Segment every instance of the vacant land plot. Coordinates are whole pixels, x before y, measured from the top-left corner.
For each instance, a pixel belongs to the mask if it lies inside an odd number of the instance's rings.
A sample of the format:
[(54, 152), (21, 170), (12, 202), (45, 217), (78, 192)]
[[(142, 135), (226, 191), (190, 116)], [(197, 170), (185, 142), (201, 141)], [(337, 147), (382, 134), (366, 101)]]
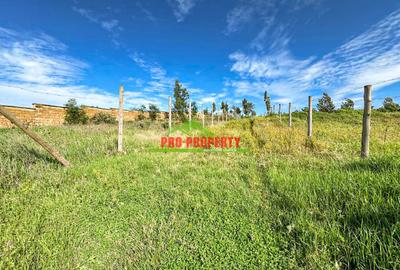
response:
[(374, 112), (372, 126), (371, 159), (359, 160), (362, 114), (356, 111), (328, 114), (316, 113), (314, 119), (314, 136), (312, 141), (306, 140), (306, 114), (294, 114), (294, 127), (290, 129), (276, 117), (236, 120), (212, 129), (216, 134), (241, 136), (241, 140), (250, 150), (246, 153), (155, 153), (147, 150), (159, 145), (160, 137), (168, 133), (159, 124), (145, 125), (127, 124), (125, 132), (126, 155), (116, 155), (116, 126), (82, 126), (35, 129), (38, 133), (58, 147), (74, 166), (67, 169), (62, 168), (43, 151), (16, 129), (0, 129), (0, 269), (133, 269), (232, 268), (255, 269), (399, 269), (400, 263), (400, 114), (386, 114)]

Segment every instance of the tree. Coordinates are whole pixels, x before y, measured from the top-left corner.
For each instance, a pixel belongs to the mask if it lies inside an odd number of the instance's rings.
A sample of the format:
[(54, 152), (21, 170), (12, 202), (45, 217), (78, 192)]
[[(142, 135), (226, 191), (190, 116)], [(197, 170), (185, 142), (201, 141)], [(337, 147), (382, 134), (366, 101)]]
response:
[(212, 113), (215, 113), (216, 110), (216, 106), (214, 101), (212, 104)]
[(244, 98), (242, 102), (243, 112), (246, 115), (244, 116), (248, 116), (251, 115), (254, 111), (254, 105), (253, 103), (248, 101)]
[(232, 114), (233, 114), (235, 118), (238, 118), (239, 117), (241, 113), (241, 109), (239, 107), (233, 106), (232, 105), (232, 110), (231, 108)]
[(149, 116), (152, 121), (155, 121), (156, 120), (158, 115), (160, 112), (159, 108), (154, 104), (150, 104), (149, 107)]
[(387, 97), (384, 99), (383, 106), (384, 111), (391, 112), (400, 111), (400, 107), (399, 104), (395, 103), (393, 99), (391, 97)]
[(241, 111), (240, 107), (235, 107), (234, 111), (239, 117), (241, 113)]
[(141, 105), (141, 107), (137, 110), (139, 111), (138, 120), (140, 120), (140, 121), (145, 119), (145, 115), (144, 114), (147, 110), (145, 105)]
[(87, 123), (89, 119), (85, 112), (82, 108), (77, 106), (77, 101), (74, 99), (69, 99), (65, 105), (66, 108), (65, 121), (66, 124), (87, 124)]
[(269, 98), (268, 94), (266, 90), (264, 93), (264, 101), (266, 106), (266, 110), (267, 114), (270, 114), (271, 112), (271, 107), (270, 96)]
[(227, 116), (225, 115), (227, 115), (229, 110), (229, 106), (226, 102), (222, 102), (221, 105), (221, 109), (223, 113), (223, 115)]
[(343, 101), (341, 105), (341, 109), (346, 110), (354, 110), (354, 101), (348, 98), (346, 98), (345, 101)]
[(183, 122), (187, 120), (186, 115), (188, 112), (188, 106), (189, 94), (186, 88), (183, 88), (183, 87), (178, 80), (176, 80), (174, 90), (174, 110), (178, 115), (181, 121)]
[(209, 115), (208, 107), (207, 109), (206, 107), (203, 111), (204, 115)]
[(330, 96), (325, 92), (324, 91), (323, 95), (318, 101), (317, 107), (320, 112), (333, 112), (335, 108), (335, 107)]
[(97, 124), (115, 124), (117, 121), (114, 116), (108, 113), (98, 112), (100, 113), (97, 113), (90, 119), (92, 123)]
[(192, 101), (194, 102), (191, 102), (191, 107), (192, 115), (196, 115), (198, 112), (198, 108), (196, 102)]

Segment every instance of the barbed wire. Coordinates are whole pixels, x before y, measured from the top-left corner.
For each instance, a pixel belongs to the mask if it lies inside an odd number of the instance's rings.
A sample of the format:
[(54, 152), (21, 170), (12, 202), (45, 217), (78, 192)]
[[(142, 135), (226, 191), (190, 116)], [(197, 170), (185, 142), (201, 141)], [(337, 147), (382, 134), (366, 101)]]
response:
[(381, 84), (389, 82), (396, 81), (400, 80), (400, 76), (398, 77), (397, 77), (390, 79), (382, 81), (372, 84), (370, 85), (376, 85), (374, 86)]
[(48, 95), (54, 96), (65, 97), (72, 98), (77, 96), (80, 98), (87, 98), (84, 96), (75, 95), (73, 94), (67, 95), (56, 93), (52, 93), (41, 91), (36, 90), (32, 89), (28, 89), (18, 86), (8, 84), (4, 84), (0, 83), (0, 86), (13, 88), (25, 91), (31, 93), (43, 94)]

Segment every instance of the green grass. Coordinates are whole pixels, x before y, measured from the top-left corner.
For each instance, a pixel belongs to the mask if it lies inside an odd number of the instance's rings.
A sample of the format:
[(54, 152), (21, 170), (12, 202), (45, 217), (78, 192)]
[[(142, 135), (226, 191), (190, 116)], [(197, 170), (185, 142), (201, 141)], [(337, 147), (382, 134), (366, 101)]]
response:
[(314, 137), (311, 142), (306, 140), (305, 113), (294, 114), (294, 127), (290, 129), (276, 117), (237, 120), (211, 129), (212, 133), (241, 136), (243, 145), (251, 149), (246, 153), (156, 153), (148, 150), (159, 144), (159, 138), (169, 133), (158, 125), (145, 125), (140, 128), (131, 122), (125, 129), (125, 155), (116, 154), (116, 127), (108, 126), (40, 128), (35, 130), (59, 149), (74, 166), (67, 169), (62, 168), (42, 150), (17, 130), (0, 129), (0, 269), (180, 269), (184, 268), (251, 269), (400, 269), (400, 125), (400, 114), (373, 113), (371, 159), (363, 160), (358, 159), (361, 116), (359, 112), (329, 114), (315, 114)]

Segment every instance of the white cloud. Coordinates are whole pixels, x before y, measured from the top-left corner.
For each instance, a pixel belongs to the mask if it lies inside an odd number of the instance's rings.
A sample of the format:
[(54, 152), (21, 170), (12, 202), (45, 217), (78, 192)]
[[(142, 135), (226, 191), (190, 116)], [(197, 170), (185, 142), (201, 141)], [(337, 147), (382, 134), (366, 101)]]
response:
[(196, 0), (168, 0), (168, 2), (171, 6), (173, 10), (173, 12), (178, 22), (183, 22), (191, 10), (195, 5), (196, 4)]
[[(143, 91), (153, 95), (156, 95), (162, 99), (166, 105), (168, 98), (171, 94), (172, 95), (175, 82), (175, 79), (169, 76), (167, 72), (159, 63), (145, 60), (144, 56), (138, 53), (131, 53), (129, 56), (136, 64), (149, 74), (150, 78), (148, 82), (143, 85)], [(181, 82), (182, 86), (186, 88), (189, 92), (190, 97), (192, 101), (197, 101), (200, 105), (203, 97), (204, 90), (196, 87), (192, 87), (190, 82)], [(208, 92), (207, 95), (211, 95)]]
[(226, 19), (226, 25), (225, 34), (231, 34), (240, 30), (248, 24), (259, 21), (263, 26), (255, 41), (259, 46), (261, 43), (261, 39), (266, 37), (268, 32), (276, 21), (277, 15), (285, 13), (288, 14), (306, 7), (314, 6), (318, 6), (322, 0), (245, 0), (228, 12)]
[(20, 39), (17, 33), (8, 30), (0, 29), (0, 76), (4, 78), (8, 81), (21, 81), (29, 83), (52, 84), (65, 84), (77, 80), (88, 65), (85, 63), (76, 59), (62, 54), (66, 49), (65, 45), (53, 39), (46, 35), (42, 34), (35, 38), (27, 39)]
[(143, 56), (138, 53), (133, 53), (128, 56), (140, 67), (145, 71), (149, 73), (150, 77), (150, 81), (145, 84), (143, 91), (148, 92), (157, 92), (164, 93), (172, 90), (175, 80), (167, 75), (167, 71), (163, 68), (157, 63), (144, 60)]
[[(371, 27), (364, 33), (345, 43), (334, 51), (319, 59), (312, 57), (305, 59), (296, 59), (290, 52), (287, 45), (264, 54), (255, 54), (249, 55), (239, 52), (231, 53), (230, 58), (233, 62), (231, 70), (239, 75), (242, 79), (226, 83), (234, 89), (236, 94), (247, 95), (261, 97), (264, 90), (268, 90), (280, 100), (288, 100), (304, 102), (305, 98), (312, 90), (327, 91), (333, 95), (334, 100), (338, 101), (346, 97), (354, 97), (361, 94), (363, 85), (383, 81), (400, 75), (400, 9)], [(383, 86), (394, 82), (390, 82), (378, 86), (375, 90)]]
[(101, 26), (106, 30), (110, 32), (112, 32), (117, 26), (118, 28), (119, 22), (119, 21), (115, 19), (114, 19), (107, 21), (103, 21), (101, 22)]
[[(69, 98), (76, 98), (80, 104), (104, 107), (118, 107), (118, 97), (112, 89), (105, 90), (85, 85), (79, 83), (89, 65), (82, 61), (67, 55), (67, 46), (47, 35), (42, 33), (31, 35), (24, 34), (0, 27), (0, 94), (3, 104), (25, 106), (29, 106), (33, 103), (46, 103), (56, 105), (64, 105)], [(125, 103), (127, 108), (151, 103), (160, 104), (160, 99), (151, 95), (147, 95), (143, 92), (126, 90), (125, 95)]]
[(157, 23), (157, 19), (156, 18), (150, 10), (146, 9), (140, 1), (136, 2), (136, 4), (137, 6), (146, 17), (149, 20), (155, 23), (156, 21)]
[(244, 6), (240, 6), (236, 7), (228, 13), (226, 21), (227, 24), (226, 29), (226, 33), (228, 34), (233, 33), (239, 30), (241, 26), (242, 26), (250, 21), (253, 17), (253, 16), (256, 12), (256, 8), (250, 5), (242, 5)]
[(105, 30), (110, 33), (113, 38), (113, 43), (118, 46), (119, 42), (115, 39), (123, 29), (119, 24), (119, 21), (116, 19), (110, 18), (112, 19), (103, 19), (104, 16), (100, 16), (96, 14), (91, 10), (80, 8), (74, 6), (72, 9), (83, 17), (94, 23), (99, 25)]

